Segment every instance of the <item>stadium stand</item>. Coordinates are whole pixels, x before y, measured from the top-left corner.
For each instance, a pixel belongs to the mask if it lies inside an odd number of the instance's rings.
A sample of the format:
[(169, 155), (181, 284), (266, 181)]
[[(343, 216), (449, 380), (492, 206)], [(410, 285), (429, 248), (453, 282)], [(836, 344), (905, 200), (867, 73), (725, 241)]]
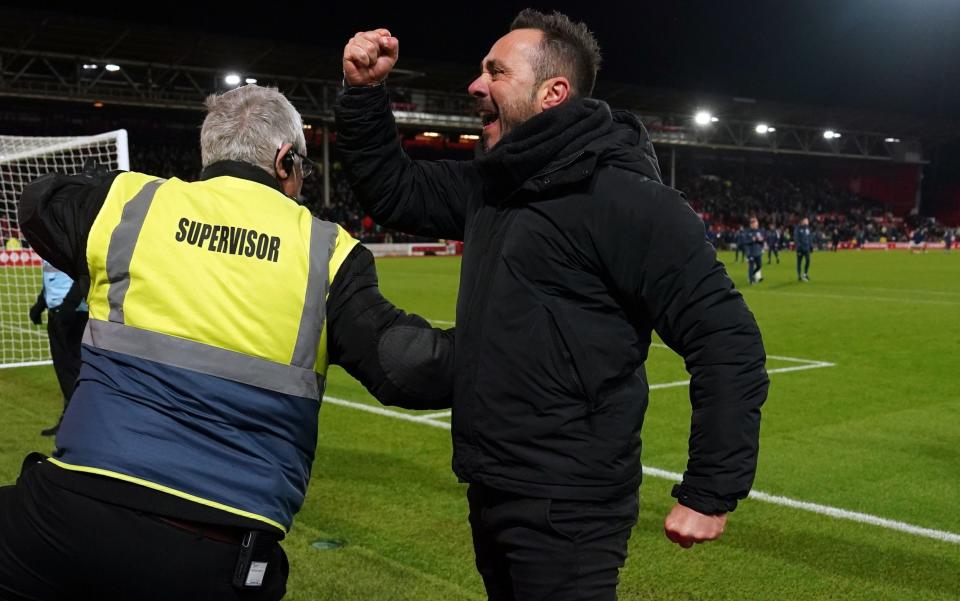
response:
[[(927, 240), (938, 238), (943, 223), (960, 226), (960, 183), (948, 167), (937, 178), (922, 167), (939, 144), (956, 138), (960, 122), (947, 118), (929, 119), (871, 110), (797, 105), (773, 100), (697, 94), (697, 104), (713, 111), (707, 126), (695, 125), (689, 92), (602, 80), (596, 95), (635, 112), (645, 123), (660, 155), (663, 180), (686, 192), (720, 239), (755, 212), (762, 221), (787, 225), (801, 213), (809, 215), (825, 237), (831, 237), (835, 228), (843, 239), (870, 241), (907, 240), (918, 226), (929, 229)], [(195, 148), (200, 105), (205, 94), (224, 89), (225, 63), (246, 64), (261, 84), (280, 86), (315, 127), (309, 139), (311, 156), (320, 164), (323, 124), (332, 124), (332, 102), (339, 88), (342, 67), (335, 53), (322, 53), (309, 78), (283, 57), (308, 55), (317, 49), (298, 44), (210, 34), (198, 45), (190, 33), (83, 17), (36, 13), (27, 9), (4, 11), (0, 32), (28, 47), (0, 48), (0, 132), (13, 135), (80, 135), (124, 128), (130, 132), (132, 168), (192, 180), (200, 173)], [(415, 158), (470, 158), (472, 144), (463, 139), (478, 128), (472, 101), (463, 88), (476, 69), (473, 65), (407, 56), (406, 67), (391, 78), (390, 97), (408, 153)], [(306, 184), (304, 201), (316, 214), (342, 223), (353, 233), (365, 241), (421, 241), (399, 233), (386, 231), (364, 219), (338, 169), (335, 143), (330, 145), (330, 200), (324, 204), (322, 177)], [(90, 62), (85, 50), (105, 39), (114, 40), (110, 50), (120, 71), (107, 77)], [(822, 165), (801, 174), (766, 168), (761, 163), (782, 165), (802, 156)], [(700, 165), (703, 152), (752, 165), (733, 170)], [(837, 136), (826, 138), (825, 125), (837, 126)], [(424, 138), (425, 129), (438, 138)]]
[(942, 241), (947, 226), (930, 217), (924, 217), (915, 213), (897, 214), (879, 201), (857, 195), (824, 178), (798, 179), (759, 173), (728, 177), (705, 175), (681, 179), (677, 187), (686, 193), (691, 204), (704, 220), (713, 240), (720, 246), (735, 245), (736, 232), (746, 224), (751, 216), (756, 216), (764, 227), (774, 224), (784, 229), (788, 242), (790, 229), (804, 216), (809, 217), (823, 248), (836, 232), (843, 247), (854, 247), (869, 242), (905, 242), (910, 240), (917, 229), (921, 229), (927, 242)]
[[(918, 228), (923, 230), (927, 241), (941, 241), (947, 226), (932, 218), (894, 210), (883, 202), (856, 194), (824, 176), (792, 177), (757, 170), (751, 171), (741, 169), (739, 173), (722, 175), (682, 173), (676, 187), (685, 192), (691, 204), (704, 220), (713, 240), (722, 245), (733, 244), (737, 230), (755, 215), (764, 227), (774, 223), (788, 232), (803, 215), (810, 218), (824, 247), (836, 230), (844, 248), (867, 242), (907, 242)], [(331, 203), (325, 207), (322, 201), (323, 180), (319, 175), (305, 182), (301, 201), (321, 218), (339, 223), (356, 237), (366, 242), (423, 242), (428, 240), (384, 228), (374, 223), (359, 206), (343, 174), (334, 145), (330, 176)], [(131, 166), (134, 170), (192, 181), (200, 174), (200, 156), (193, 145), (141, 145), (131, 145)], [(462, 151), (445, 149), (441, 144), (435, 148), (409, 147), (407, 151), (416, 156), (463, 158)], [(315, 156), (318, 149), (310, 148), (310, 154)]]

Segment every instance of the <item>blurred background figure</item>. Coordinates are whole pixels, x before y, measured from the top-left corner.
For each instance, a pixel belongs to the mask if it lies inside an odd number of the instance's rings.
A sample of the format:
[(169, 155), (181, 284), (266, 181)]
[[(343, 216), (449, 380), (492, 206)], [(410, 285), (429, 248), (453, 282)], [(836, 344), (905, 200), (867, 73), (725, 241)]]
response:
[[(34, 324), (41, 325), (43, 310), (48, 311), (47, 328), (51, 355), (55, 372), (62, 392), (65, 411), (75, 386), (81, 363), (81, 341), (88, 318), (88, 307), (80, 284), (47, 262), (43, 261), (43, 285), (35, 303), (29, 311), (29, 317)], [(42, 431), (42, 436), (52, 436), (57, 433), (63, 413), (55, 425)]]

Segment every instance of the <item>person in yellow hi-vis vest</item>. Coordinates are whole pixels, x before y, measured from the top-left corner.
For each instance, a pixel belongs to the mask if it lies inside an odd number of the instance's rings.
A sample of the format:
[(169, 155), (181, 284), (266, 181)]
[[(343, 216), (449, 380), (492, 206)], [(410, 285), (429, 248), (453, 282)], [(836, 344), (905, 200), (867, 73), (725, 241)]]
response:
[(16, 485), (0, 489), (0, 598), (193, 599), (280, 599), (285, 592), (288, 564), (279, 544), (304, 501), (316, 445), (318, 413), (329, 363), (340, 364), (382, 402), (409, 408), (446, 408), (452, 395), (453, 336), (395, 307), (380, 294), (372, 254), (337, 225), (317, 219), (295, 201), (311, 172), (300, 115), (278, 90), (250, 85), (210, 97), (201, 133), (202, 175), (193, 183), (130, 172), (45, 176), (27, 187), (20, 202), (20, 227), (33, 248), (53, 265), (88, 286), (89, 321), (83, 340), (81, 373), (50, 457), (29, 455)]

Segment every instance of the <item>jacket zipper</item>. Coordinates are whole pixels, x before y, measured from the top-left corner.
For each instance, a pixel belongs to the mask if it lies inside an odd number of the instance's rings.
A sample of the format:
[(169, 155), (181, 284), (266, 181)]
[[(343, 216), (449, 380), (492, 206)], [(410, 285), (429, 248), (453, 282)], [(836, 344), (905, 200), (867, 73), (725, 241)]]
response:
[(529, 180), (536, 179), (549, 175), (566, 168), (578, 161), (585, 152), (586, 151), (580, 151), (574, 155), (571, 159), (560, 165), (548, 171), (539, 173), (527, 179)]
[[(483, 248), (480, 266), (484, 277), (477, 284), (477, 289), (481, 291), (482, 297), (472, 304), (475, 310), (471, 312), (468, 325), (472, 330), (476, 329), (475, 321), (480, 320), (481, 327), (489, 304), (490, 290), (489, 282), (492, 280), (497, 262), (500, 255), (499, 247), (495, 248), (496, 236), (504, 237), (516, 214), (515, 210), (507, 207), (495, 207), (488, 205), (495, 213), (491, 225), (496, 225), (499, 217), (496, 213), (503, 213), (502, 218), (503, 222), (493, 235), (488, 238)], [(482, 470), (480, 452), (474, 425), (474, 412), (472, 406), (469, 411), (467, 423), (470, 443), (477, 449), (475, 464), (475, 468)], [(475, 388), (478, 380), (479, 370), (479, 353), (476, 348), (472, 378), (472, 387)], [(477, 339), (478, 346), (482, 346), (482, 340)]]

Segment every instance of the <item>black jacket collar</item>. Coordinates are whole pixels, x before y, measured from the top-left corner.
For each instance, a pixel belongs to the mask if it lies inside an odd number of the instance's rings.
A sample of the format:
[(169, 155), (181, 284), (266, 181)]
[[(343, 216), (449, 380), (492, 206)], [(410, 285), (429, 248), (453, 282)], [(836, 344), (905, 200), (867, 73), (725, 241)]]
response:
[(526, 189), (540, 193), (549, 188), (568, 185), (589, 177), (599, 165), (609, 165), (636, 172), (656, 181), (661, 181), (655, 153), (644, 126), (636, 117), (625, 111), (612, 111), (606, 103), (595, 99), (583, 98), (572, 100), (532, 117), (507, 134), (493, 150), (478, 157), (475, 163), (488, 188), (498, 200), (512, 197), (515, 191)]
[(200, 175), (200, 180), (208, 180), (216, 177), (227, 176), (240, 178), (255, 182), (272, 188), (282, 193), (284, 193), (282, 188), (277, 180), (261, 168), (241, 161), (226, 160), (214, 163), (203, 169)]
[(481, 155), (475, 163), (487, 186), (499, 196), (506, 196), (532, 177), (561, 169), (581, 156), (585, 146), (608, 131), (612, 123), (609, 107), (605, 104), (592, 99), (575, 99), (533, 116), (506, 134), (500, 142), (488, 153)]

